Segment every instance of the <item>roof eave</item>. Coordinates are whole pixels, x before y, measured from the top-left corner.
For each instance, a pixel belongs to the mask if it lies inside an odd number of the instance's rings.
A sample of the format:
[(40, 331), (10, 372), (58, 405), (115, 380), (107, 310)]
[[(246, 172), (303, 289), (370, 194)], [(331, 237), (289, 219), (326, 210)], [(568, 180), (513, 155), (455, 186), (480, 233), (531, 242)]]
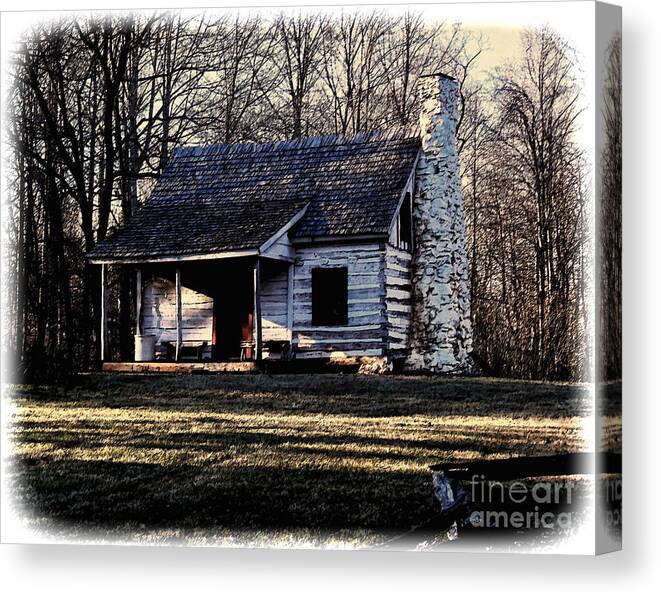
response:
[(289, 220), (287, 224), (280, 229), (265, 242), (260, 246), (259, 251), (260, 255), (264, 253), (281, 237), (286, 233), (305, 215), (310, 203), (309, 202), (301, 209)]
[(237, 250), (214, 253), (209, 253), (185, 255), (170, 255), (139, 257), (89, 257), (90, 264), (142, 264), (180, 262), (236, 258), (259, 255), (259, 249), (246, 249), (244, 250)]
[(170, 255), (138, 257), (88, 257), (91, 264), (143, 264), (196, 261), (246, 257), (249, 256), (258, 256), (262, 254), (285, 233), (295, 225), (304, 215), (308, 207), (309, 203), (301, 209), (289, 220), (287, 224), (280, 229), (258, 248), (228, 251), (224, 252), (194, 254), (188, 255)]
[(292, 244), (297, 245), (308, 244), (331, 243), (346, 243), (372, 241), (387, 240), (388, 236), (388, 233), (383, 232), (381, 233), (368, 233), (358, 234), (336, 235), (329, 235), (307, 236), (295, 237), (291, 239)]

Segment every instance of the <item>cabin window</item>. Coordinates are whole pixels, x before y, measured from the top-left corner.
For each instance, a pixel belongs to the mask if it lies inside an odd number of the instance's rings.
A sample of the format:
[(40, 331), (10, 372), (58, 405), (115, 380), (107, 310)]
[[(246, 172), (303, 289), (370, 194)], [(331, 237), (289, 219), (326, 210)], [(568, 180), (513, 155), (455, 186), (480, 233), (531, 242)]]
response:
[(412, 251), (413, 244), (412, 239), (412, 227), (411, 204), (411, 198), (409, 193), (407, 193), (402, 203), (400, 210), (398, 221), (398, 247), (403, 250)]
[(335, 268), (312, 268), (312, 324), (322, 326), (346, 325), (348, 320), (348, 272), (346, 267), (339, 267)]

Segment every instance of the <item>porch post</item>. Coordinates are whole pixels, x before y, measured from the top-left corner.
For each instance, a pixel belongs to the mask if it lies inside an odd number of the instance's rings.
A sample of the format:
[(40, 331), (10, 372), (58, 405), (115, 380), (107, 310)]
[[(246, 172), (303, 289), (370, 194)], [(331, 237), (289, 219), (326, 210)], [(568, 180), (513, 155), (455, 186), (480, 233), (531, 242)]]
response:
[(288, 266), (288, 276), (287, 299), (287, 329), (289, 342), (291, 342), (293, 337), (293, 326), (294, 322), (293, 309), (293, 300), (294, 278), (294, 265), (293, 263)]
[(101, 317), (100, 340), (100, 358), (102, 362), (106, 362), (109, 354), (108, 346), (108, 330), (107, 315), (108, 307), (107, 284), (107, 265), (102, 263), (101, 268)]
[(138, 267), (136, 274), (136, 335), (141, 335), (141, 320), (142, 298), (142, 269)]
[(175, 274), (176, 294), (176, 314), (177, 318), (176, 323), (176, 328), (177, 336), (176, 343), (175, 360), (178, 361), (180, 360), (182, 341), (182, 310), (181, 287), (181, 271), (178, 267)]
[(261, 311), (260, 288), (260, 260), (258, 256), (254, 264), (253, 276), (254, 301), (253, 318), (253, 331), (255, 350), (254, 357), (255, 361), (261, 361), (262, 357), (262, 328)]

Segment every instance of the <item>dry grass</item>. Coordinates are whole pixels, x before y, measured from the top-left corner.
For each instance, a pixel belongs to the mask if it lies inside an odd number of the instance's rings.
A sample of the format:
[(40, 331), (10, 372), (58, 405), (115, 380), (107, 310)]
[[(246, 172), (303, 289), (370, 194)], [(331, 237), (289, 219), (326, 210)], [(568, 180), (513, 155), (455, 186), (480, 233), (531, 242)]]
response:
[(435, 514), (428, 465), (438, 461), (575, 451), (582, 449), (580, 426), (585, 389), (572, 385), (475, 379), (327, 375), (227, 376), (174, 377), (98, 376), (83, 377), (73, 386), (65, 388), (13, 386), (16, 409), (12, 426), (15, 449), (11, 480), (18, 500), (34, 526), (73, 536), (94, 535), (98, 537), (256, 544), (350, 546), (374, 544)]

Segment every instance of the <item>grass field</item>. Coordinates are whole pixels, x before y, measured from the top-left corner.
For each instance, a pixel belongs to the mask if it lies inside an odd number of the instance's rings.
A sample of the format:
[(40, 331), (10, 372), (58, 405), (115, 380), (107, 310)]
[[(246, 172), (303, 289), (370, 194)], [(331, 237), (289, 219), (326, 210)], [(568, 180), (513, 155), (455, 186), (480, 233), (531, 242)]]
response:
[(330, 375), (83, 376), (71, 387), (11, 386), (15, 406), (10, 430), (15, 446), (8, 479), (30, 526), (74, 539), (82, 538), (262, 545), (347, 547), (375, 545), (435, 514), (428, 465), (442, 461), (575, 451), (582, 450), (580, 423), (587, 389), (576, 385), (482, 379), (419, 377), (375, 377)]

